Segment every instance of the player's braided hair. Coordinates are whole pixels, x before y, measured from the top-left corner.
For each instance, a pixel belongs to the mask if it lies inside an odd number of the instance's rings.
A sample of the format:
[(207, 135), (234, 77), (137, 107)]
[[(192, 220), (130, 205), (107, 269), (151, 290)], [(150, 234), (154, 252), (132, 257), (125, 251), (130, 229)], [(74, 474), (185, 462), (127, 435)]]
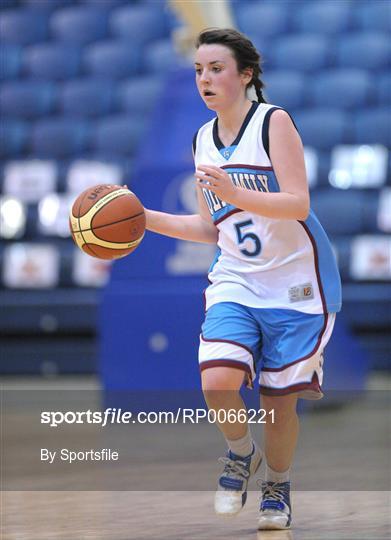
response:
[(220, 44), (229, 48), (233, 53), (236, 60), (239, 73), (243, 72), (247, 68), (253, 69), (253, 75), (251, 80), (247, 85), (247, 89), (254, 86), (259, 103), (267, 103), (262, 92), (264, 85), (263, 81), (259, 78), (262, 73), (261, 65), (261, 57), (251, 41), (243, 34), (233, 29), (209, 28), (204, 30), (198, 35), (195, 45), (197, 50), (202, 44)]

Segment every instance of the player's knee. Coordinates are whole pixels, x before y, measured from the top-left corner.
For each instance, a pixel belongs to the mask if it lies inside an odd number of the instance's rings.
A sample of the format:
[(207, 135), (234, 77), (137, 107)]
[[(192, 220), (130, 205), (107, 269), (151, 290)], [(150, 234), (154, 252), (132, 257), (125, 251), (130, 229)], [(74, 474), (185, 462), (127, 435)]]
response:
[(266, 410), (268, 414), (273, 410), (273, 419), (274, 419), (272, 427), (278, 428), (284, 426), (297, 416), (296, 410), (297, 402), (297, 394), (291, 394), (286, 396), (262, 396), (262, 408)]
[(201, 376), (203, 393), (221, 392), (224, 391), (238, 391), (243, 383), (244, 377), (244, 372), (236, 369), (225, 367), (219, 367), (215, 368), (211, 368), (203, 370)]

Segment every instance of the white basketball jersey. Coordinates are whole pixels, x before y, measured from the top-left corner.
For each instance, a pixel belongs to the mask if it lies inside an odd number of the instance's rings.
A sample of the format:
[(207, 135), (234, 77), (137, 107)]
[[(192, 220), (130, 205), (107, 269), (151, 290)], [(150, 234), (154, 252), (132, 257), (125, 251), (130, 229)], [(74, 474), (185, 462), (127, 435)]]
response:
[[(290, 309), (312, 314), (339, 311), (341, 306), (341, 288), (338, 270), (329, 240), (315, 215), (310, 211), (309, 217), (304, 221), (268, 218), (239, 209), (219, 199), (213, 192), (203, 189), (203, 194), (214, 222), (218, 230), (218, 252), (208, 274), (210, 284), (206, 290), (206, 309), (218, 302), (235, 302), (252, 307)], [(279, 192), (280, 188), (268, 155), (268, 130), (271, 113), (278, 107), (268, 104), (259, 104), (254, 102), (232, 147), (225, 149), (218, 137), (217, 118), (201, 126), (194, 139), (195, 165), (212, 164), (225, 169), (235, 185), (251, 190), (263, 192)]]

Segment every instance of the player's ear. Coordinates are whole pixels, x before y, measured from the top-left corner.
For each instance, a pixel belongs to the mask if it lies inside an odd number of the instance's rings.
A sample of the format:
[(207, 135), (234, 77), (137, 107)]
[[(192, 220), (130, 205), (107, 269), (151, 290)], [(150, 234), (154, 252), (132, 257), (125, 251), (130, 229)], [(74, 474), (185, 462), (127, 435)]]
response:
[(247, 68), (245, 68), (241, 73), (241, 78), (244, 84), (247, 85), (252, 80), (253, 74), (253, 69), (249, 67)]

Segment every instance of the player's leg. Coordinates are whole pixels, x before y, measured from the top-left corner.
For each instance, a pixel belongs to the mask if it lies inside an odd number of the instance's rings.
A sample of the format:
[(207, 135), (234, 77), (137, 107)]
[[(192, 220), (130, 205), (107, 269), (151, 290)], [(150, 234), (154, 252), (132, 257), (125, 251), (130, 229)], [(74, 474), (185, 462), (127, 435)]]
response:
[(335, 319), (334, 315), (311, 315), (291, 310), (264, 310), (259, 316), (264, 337), (263, 362), (260, 378), (260, 391), (262, 395), (262, 406), (267, 412), (265, 430), (266, 480), (262, 486), (262, 497), (258, 529), (280, 529), (289, 528), (291, 523), (290, 482), (289, 473), (295, 450), (299, 431), (299, 423), (296, 409), (298, 397), (317, 399), (322, 397), (321, 385), (323, 377), (323, 350), (331, 335)]
[(261, 401), (261, 408), (266, 411), (266, 422), (264, 426), (265, 451), (268, 467), (272, 470), (281, 474), (288, 470), (292, 462), (297, 442), (299, 431), (299, 419), (296, 410), (298, 395), (295, 393), (290, 395), (280, 396), (262, 396)]
[[(239, 392), (245, 378), (245, 374), (242, 370), (221, 366), (202, 370), (201, 376), (202, 386), (205, 399), (209, 410), (216, 411), (216, 423), (227, 441), (231, 451), (243, 457), (251, 453), (252, 449), (252, 439), (250, 439), (250, 447), (245, 447), (241, 452), (239, 448), (234, 446), (236, 441), (246, 436), (249, 432), (248, 425), (242, 415), (245, 410), (245, 405)], [(241, 421), (234, 421), (237, 419)]]
[(261, 406), (266, 412), (266, 422), (264, 426), (265, 455), (266, 459), (266, 478), (262, 485), (262, 498), (258, 528), (265, 529), (282, 529), (289, 528), (291, 523), (290, 478), (290, 469), (296, 448), (299, 431), (299, 419), (296, 411), (297, 401), (297, 393), (280, 396), (261, 396)]
[(238, 513), (246, 502), (248, 478), (259, 468), (262, 457), (257, 445), (254, 443), (248, 426), (245, 406), (239, 392), (244, 380), (250, 385), (255, 375), (252, 347), (259, 339), (259, 330), (254, 327), (254, 322), (241, 305), (228, 303), (214, 305), (208, 310), (202, 332), (200, 343), (200, 364), (203, 390), (208, 407), (215, 412), (217, 423), (226, 440), (229, 449), (227, 455), (220, 459), (224, 465), (224, 470), (219, 479), (215, 500), (215, 511), (220, 515), (230, 516)]

